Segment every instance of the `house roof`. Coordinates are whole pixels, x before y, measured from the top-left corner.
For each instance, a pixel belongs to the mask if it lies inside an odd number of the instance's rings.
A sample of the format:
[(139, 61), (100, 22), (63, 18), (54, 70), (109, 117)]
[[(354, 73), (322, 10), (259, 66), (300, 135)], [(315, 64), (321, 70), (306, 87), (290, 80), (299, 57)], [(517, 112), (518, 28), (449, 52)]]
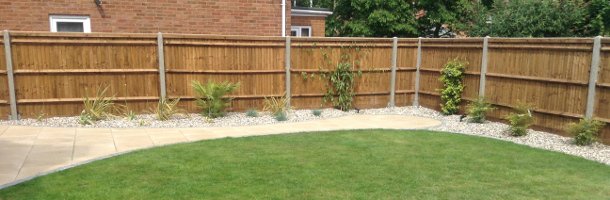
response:
[(320, 16), (325, 17), (329, 15), (331, 15), (334, 13), (329, 9), (320, 8), (300, 7), (292, 7), (291, 12), (293, 17), (294, 16)]

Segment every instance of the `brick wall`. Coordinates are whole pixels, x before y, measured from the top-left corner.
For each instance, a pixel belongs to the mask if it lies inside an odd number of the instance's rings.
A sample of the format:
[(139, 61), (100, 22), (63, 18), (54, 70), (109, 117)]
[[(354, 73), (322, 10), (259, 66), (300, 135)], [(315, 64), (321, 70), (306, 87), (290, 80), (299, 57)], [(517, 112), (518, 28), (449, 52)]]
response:
[(293, 26), (311, 26), (312, 28), (312, 36), (317, 37), (324, 37), (325, 35), (325, 17), (321, 17), (315, 16), (316, 17), (310, 16), (291, 16), (292, 20), (291, 22)]
[[(49, 16), (54, 14), (63, 15), (83, 15), (90, 16), (92, 32), (116, 32), (149, 33), (163, 32), (168, 33), (217, 34), (230, 35), (254, 35), (281, 36), (281, 0), (150, 0), (144, 1), (122, 0), (104, 0), (101, 8), (97, 7), (92, 0), (51, 0), (47, 1), (17, 0), (0, 0), (0, 30), (39, 31), (50, 31)], [(287, 16), (290, 16), (290, 0), (287, 0)], [(290, 17), (287, 18), (287, 29), (290, 30)]]

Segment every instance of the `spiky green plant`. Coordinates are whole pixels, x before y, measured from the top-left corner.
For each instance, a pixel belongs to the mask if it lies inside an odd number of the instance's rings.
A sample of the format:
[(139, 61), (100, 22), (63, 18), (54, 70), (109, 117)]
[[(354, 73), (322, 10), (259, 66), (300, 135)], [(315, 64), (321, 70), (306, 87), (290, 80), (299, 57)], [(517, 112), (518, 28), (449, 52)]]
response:
[(114, 96), (111, 97), (107, 95), (108, 90), (109, 86), (104, 87), (98, 87), (96, 92), (95, 97), (91, 98), (87, 95), (83, 100), (84, 108), (81, 113), (81, 116), (79, 122), (84, 125), (88, 124), (92, 124), (93, 122), (105, 119), (109, 116), (111, 116), (111, 112), (115, 110), (115, 105), (113, 102)]
[(317, 117), (321, 116), (322, 112), (322, 110), (316, 109), (317, 110), (312, 110), (312, 114), (315, 116), (319, 116)]
[(181, 100), (179, 98), (171, 100), (172, 99), (160, 99), (156, 107), (153, 111), (153, 112), (158, 120), (163, 121), (168, 120), (174, 115), (180, 113), (184, 112), (183, 111), (182, 109), (178, 108), (178, 104)]
[(485, 122), (487, 112), (494, 110), (494, 109), (490, 103), (486, 101), (484, 97), (480, 97), (475, 101), (471, 102), (467, 107), (467, 114), (469, 118), (468, 121), (474, 123), (481, 123)]
[(510, 132), (512, 136), (522, 136), (527, 135), (527, 130), (534, 122), (534, 118), (531, 112), (531, 106), (524, 104), (520, 104), (515, 108), (515, 112), (510, 114), (506, 117), (510, 124), (509, 132)]
[(603, 122), (591, 119), (582, 119), (577, 123), (570, 123), (567, 128), (566, 131), (574, 136), (574, 143), (581, 146), (585, 146), (590, 145), (594, 142), (598, 140), (599, 131), (605, 126), (605, 123)]
[(232, 83), (226, 82), (216, 83), (211, 81), (204, 85), (197, 81), (192, 81), (192, 87), (195, 93), (196, 105), (202, 110), (201, 113), (204, 116), (211, 118), (215, 118), (224, 116), (226, 108), (229, 106), (232, 99), (224, 96), (234, 91), (239, 87), (239, 83)]
[(136, 113), (132, 110), (128, 110), (124, 113), (125, 119), (126, 119), (130, 121), (132, 121), (136, 119)]
[(263, 111), (267, 111), (272, 113), (272, 115), (276, 115), (279, 113), (286, 112), (290, 109), (288, 106), (288, 100), (284, 94), (283, 96), (279, 97), (271, 97), (269, 98), (265, 97), (264, 102), (264, 106)]

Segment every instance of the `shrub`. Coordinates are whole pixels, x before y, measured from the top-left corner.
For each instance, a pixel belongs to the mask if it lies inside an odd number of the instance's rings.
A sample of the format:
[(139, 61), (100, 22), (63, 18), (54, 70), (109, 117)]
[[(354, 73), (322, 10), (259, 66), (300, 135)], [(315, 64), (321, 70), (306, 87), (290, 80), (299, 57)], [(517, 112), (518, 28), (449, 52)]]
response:
[(180, 101), (180, 99), (178, 98), (173, 100), (167, 99), (160, 99), (158, 103), (156, 108), (152, 111), (156, 116), (157, 119), (163, 121), (168, 120), (174, 115), (183, 112), (183, 110), (182, 110), (177, 106)]
[(475, 101), (471, 102), (467, 107), (467, 113), (469, 118), (469, 122), (476, 123), (482, 123), (486, 120), (486, 116), (487, 112), (491, 111), (494, 109), (491, 104), (484, 99), (484, 97), (480, 97)]
[(79, 124), (87, 125), (99, 120), (106, 119), (115, 108), (115, 104), (113, 102), (113, 97), (108, 97), (107, 94), (109, 86), (104, 87), (99, 87), (96, 92), (95, 96), (93, 99), (86, 95), (83, 101), (84, 107), (81, 113), (79, 120)]
[(246, 116), (251, 117), (258, 117), (259, 115), (257, 111), (252, 109), (251, 109), (246, 112)]
[(314, 116), (319, 116), (317, 117), (321, 116), (322, 112), (322, 110), (320, 110), (316, 109), (318, 110), (313, 110), (312, 113)]
[(574, 143), (578, 145), (583, 146), (590, 145), (598, 139), (599, 132), (605, 125), (605, 123), (596, 120), (588, 119), (582, 119), (577, 123), (573, 123), (569, 124), (566, 130), (570, 134), (574, 135)]
[(285, 112), (290, 109), (287, 105), (288, 104), (288, 100), (284, 94), (282, 97), (271, 97), (269, 98), (265, 97), (263, 110), (267, 111), (272, 113), (272, 115), (276, 115), (279, 113)]
[(443, 114), (448, 115), (456, 114), (459, 110), (459, 105), (461, 102), (461, 96), (464, 89), (463, 81), (465, 68), (468, 63), (457, 59), (455, 59), (448, 62), (441, 71), (441, 76), (439, 79), (443, 85), (443, 89), (440, 90), (442, 103), (441, 108)]
[(281, 112), (274, 114), (275, 119), (278, 121), (286, 121), (288, 120), (287, 113), (285, 112)]
[(209, 82), (204, 85), (197, 81), (193, 81), (192, 86), (195, 92), (196, 96), (195, 98), (197, 106), (202, 110), (201, 114), (206, 117), (213, 118), (221, 117), (225, 115), (225, 109), (229, 106), (232, 99), (230, 98), (226, 98), (225, 95), (234, 91), (239, 87), (239, 83), (236, 84), (227, 82), (217, 83), (213, 82)]
[(323, 76), (328, 77), (327, 91), (324, 97), (325, 102), (330, 100), (333, 104), (333, 106), (343, 111), (347, 111), (351, 109), (353, 102), (353, 98), (355, 95), (354, 89), (355, 85), (355, 77), (360, 76), (362, 72), (359, 69), (356, 73), (353, 69), (353, 64), (346, 62), (342, 62), (337, 65), (335, 70)]
[(522, 104), (516, 107), (515, 109), (516, 113), (512, 113), (510, 114), (505, 118), (509, 121), (510, 125), (509, 132), (510, 132), (512, 136), (523, 136), (527, 134), (527, 130), (529, 126), (531, 126), (534, 122), (534, 118), (532, 114), (531, 115), (531, 110), (530, 106), (523, 104)]

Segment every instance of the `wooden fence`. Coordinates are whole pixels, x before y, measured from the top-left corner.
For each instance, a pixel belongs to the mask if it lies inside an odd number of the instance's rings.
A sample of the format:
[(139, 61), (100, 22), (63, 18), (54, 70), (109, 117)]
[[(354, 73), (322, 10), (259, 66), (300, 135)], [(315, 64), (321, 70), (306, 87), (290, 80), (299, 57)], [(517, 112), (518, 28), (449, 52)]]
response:
[[(0, 52), (0, 116), (33, 117), (43, 113), (49, 116), (77, 115), (81, 111), (83, 97), (93, 94), (98, 86), (108, 84), (118, 103), (126, 104), (131, 110), (144, 112), (151, 107), (163, 96), (183, 99), (181, 106), (192, 112), (197, 111), (190, 82), (224, 81), (239, 82), (242, 86), (230, 96), (236, 99), (231, 108), (235, 110), (258, 109), (262, 107), (264, 97), (281, 96), (286, 93), (291, 97), (291, 105), (296, 108), (315, 108), (331, 106), (322, 102), (325, 90), (324, 81), (318, 78), (320, 73), (330, 70), (345, 55), (349, 55), (354, 63), (362, 72), (362, 76), (357, 78), (355, 104), (359, 108), (385, 107), (394, 104), (398, 106), (419, 105), (439, 110), (440, 101), (438, 90), (441, 86), (438, 80), (443, 65), (449, 60), (457, 58), (469, 62), (465, 79), (464, 104), (482, 95), (499, 108), (490, 115), (499, 120), (520, 102), (532, 104), (537, 118), (536, 127), (560, 131), (568, 123), (586, 117), (588, 112), (596, 119), (610, 123), (610, 39), (574, 38), (541, 39), (521, 38), (415, 39), (345, 38), (299, 38), (224, 36), (169, 34), (118, 34), (104, 33), (82, 34), (27, 32), (6, 32), (1, 40), (5, 50)], [(605, 128), (601, 138), (610, 143), (610, 128)]]

